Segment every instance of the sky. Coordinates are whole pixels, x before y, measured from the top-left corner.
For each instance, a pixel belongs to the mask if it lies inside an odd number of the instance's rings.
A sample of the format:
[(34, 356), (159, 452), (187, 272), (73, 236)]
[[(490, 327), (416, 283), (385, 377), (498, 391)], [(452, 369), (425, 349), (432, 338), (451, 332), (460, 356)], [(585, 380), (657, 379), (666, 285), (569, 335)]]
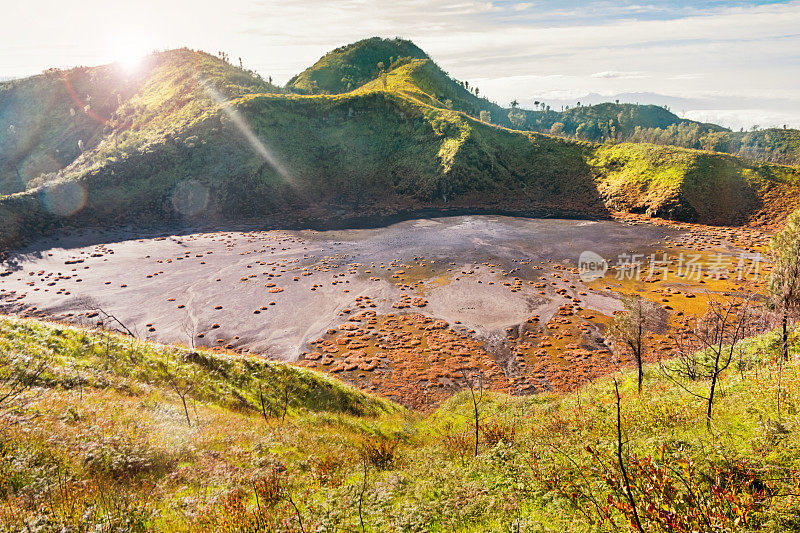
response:
[(668, 105), (674, 113), (692, 119), (716, 122), (735, 129), (784, 125), (800, 128), (800, 1), (732, 0), (547, 1), (415, 0), (225, 0), (170, 1), (166, 0), (28, 0), (24, 2), (4, 2), (0, 28), (0, 77), (21, 77), (41, 72), (45, 68), (100, 64), (129, 59), (153, 50), (187, 46), (211, 52), (222, 50), (251, 69), (282, 84), (331, 49), (370, 36), (401, 37), (414, 41), (451, 75), (479, 87), (483, 95), (504, 106), (516, 98), (523, 107), (532, 107), (534, 101), (545, 101), (557, 110), (562, 106), (613, 100)]

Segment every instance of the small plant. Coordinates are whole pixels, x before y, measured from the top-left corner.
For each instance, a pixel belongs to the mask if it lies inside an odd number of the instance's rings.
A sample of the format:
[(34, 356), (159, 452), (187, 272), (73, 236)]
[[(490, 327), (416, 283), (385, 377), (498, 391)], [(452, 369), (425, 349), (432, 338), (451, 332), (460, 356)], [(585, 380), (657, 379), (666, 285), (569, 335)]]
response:
[(469, 388), (472, 407), (472, 422), (474, 429), (474, 456), (478, 456), (480, 436), (480, 429), (483, 418), (481, 413), (481, 409), (484, 399), (485, 387), (484, 389), (485, 382), (483, 374), (480, 371), (469, 376), (463, 368), (460, 373)]
[(265, 475), (257, 476), (252, 482), (258, 506), (273, 507), (283, 499), (285, 495), (285, 484), (283, 476), (277, 468), (273, 468)]
[(643, 368), (644, 356), (647, 350), (647, 336), (650, 332), (662, 329), (663, 317), (657, 312), (655, 307), (640, 297), (625, 297), (623, 300), (624, 312), (616, 316), (608, 328), (608, 335), (621, 347), (628, 351), (636, 363), (638, 391), (641, 395), (643, 380)]
[(160, 362), (158, 370), (163, 380), (167, 382), (182, 402), (186, 421), (188, 426), (192, 426), (187, 404), (187, 397), (195, 386), (194, 378), (194, 374), (189, 366), (178, 360), (175, 368), (170, 368), (165, 362)]
[(480, 426), (486, 446), (491, 448), (500, 442), (511, 444), (515, 443), (516, 433), (516, 429), (515, 425), (498, 419), (494, 419), (486, 422)]
[(782, 338), (781, 347), (783, 360), (789, 360), (789, 331), (790, 319), (800, 311), (800, 210), (793, 213), (788, 217), (785, 228), (773, 237), (770, 244), (773, 266), (768, 287), (771, 302), (779, 312), (781, 316)]
[(321, 457), (315, 459), (312, 464), (312, 468), (317, 481), (324, 486), (339, 486), (343, 483), (344, 479), (342, 472), (343, 464), (341, 458), (330, 454), (326, 454)]
[(366, 435), (362, 438), (359, 446), (362, 457), (370, 464), (374, 467), (380, 470), (385, 470), (390, 469), (395, 466), (396, 460), (396, 451), (401, 439), (400, 436), (392, 437), (387, 436), (381, 433), (377, 433), (372, 435)]
[(44, 363), (35, 362), (31, 357), (25, 360), (0, 353), (0, 408), (8, 409), (12, 403), (23, 399), (28, 391), (33, 388), (39, 379), (44, 369)]
[(462, 465), (465, 464), (468, 457), (472, 456), (474, 449), (474, 442), (470, 432), (457, 432), (455, 433), (448, 433), (443, 436), (443, 442), (446, 449), (454, 459), (459, 459)]
[(172, 469), (178, 463), (178, 454), (151, 446), (147, 439), (139, 435), (96, 435), (86, 446), (84, 460), (84, 467), (95, 476), (108, 477), (115, 479), (128, 479), (146, 475), (162, 475)]
[[(726, 371), (738, 358), (740, 343), (749, 335), (756, 333), (753, 329), (752, 311), (753, 305), (751, 299), (747, 298), (733, 298), (723, 301), (710, 301), (705, 315), (695, 319), (687, 327), (678, 329), (674, 338), (675, 346), (675, 360), (660, 366), (666, 376), (685, 391), (706, 403), (706, 417), (707, 427), (711, 428), (712, 418), (712, 411), (719, 382)], [(708, 392), (704, 394), (696, 392), (675, 378), (694, 380), (704, 380), (708, 382)]]
[[(603, 479), (609, 490), (607, 500), (632, 523), (636, 512), (647, 530), (670, 532), (723, 531), (758, 529), (763, 517), (762, 511), (771, 497), (771, 489), (764, 481), (753, 465), (737, 461), (702, 468), (689, 457), (676, 460), (656, 461), (652, 456), (640, 457), (633, 455), (626, 462), (633, 490), (636, 495), (636, 509), (632, 505), (629, 498), (622, 492), (623, 483), (617, 467), (606, 470)], [(603, 455), (593, 451), (598, 460)], [(612, 467), (617, 464), (612, 460)]]

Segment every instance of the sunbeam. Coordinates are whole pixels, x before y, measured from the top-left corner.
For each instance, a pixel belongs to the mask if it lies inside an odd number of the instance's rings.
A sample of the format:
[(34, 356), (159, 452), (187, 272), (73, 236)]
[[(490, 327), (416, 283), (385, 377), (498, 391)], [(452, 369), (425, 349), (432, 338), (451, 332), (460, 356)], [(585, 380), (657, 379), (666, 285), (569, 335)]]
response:
[(245, 119), (212, 85), (209, 81), (198, 75), (198, 81), (200, 85), (215, 102), (218, 103), (225, 114), (229, 117), (253, 148), (287, 183), (294, 184), (291, 174), (288, 171), (277, 159), (272, 152), (254, 132)]

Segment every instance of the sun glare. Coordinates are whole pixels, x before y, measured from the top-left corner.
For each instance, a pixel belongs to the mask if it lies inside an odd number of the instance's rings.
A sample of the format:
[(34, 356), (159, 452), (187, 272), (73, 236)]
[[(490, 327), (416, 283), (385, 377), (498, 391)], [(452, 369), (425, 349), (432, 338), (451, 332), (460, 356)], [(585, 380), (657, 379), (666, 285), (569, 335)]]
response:
[(141, 64), (144, 55), (137, 53), (129, 53), (131, 54), (126, 54), (120, 57), (119, 62), (124, 69), (129, 72), (133, 72), (137, 70)]
[(126, 43), (118, 47), (115, 54), (116, 62), (126, 71), (130, 73), (136, 72), (139, 68), (148, 52), (148, 48), (144, 45), (139, 43)]

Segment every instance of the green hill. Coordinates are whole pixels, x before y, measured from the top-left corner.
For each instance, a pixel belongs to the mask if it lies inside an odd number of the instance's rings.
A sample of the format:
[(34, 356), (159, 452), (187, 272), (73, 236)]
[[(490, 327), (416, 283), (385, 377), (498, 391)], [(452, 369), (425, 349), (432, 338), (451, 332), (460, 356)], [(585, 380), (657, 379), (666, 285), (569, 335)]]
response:
[(107, 118), (113, 115), (121, 101), (126, 100), (140, 88), (145, 76), (129, 77), (111, 65), (92, 69), (74, 69), (66, 72), (49, 71), (39, 76), (0, 84), (0, 152), (0, 195), (23, 191), (32, 180), (42, 174), (57, 172), (75, 160), (81, 152), (79, 142), (86, 151), (94, 148), (104, 138)]
[(792, 129), (780, 129), (774, 128), (744, 132), (735, 132), (725, 131), (701, 133), (694, 129), (678, 128), (673, 130), (665, 130), (657, 129), (640, 131), (637, 139), (646, 142), (650, 140), (662, 143), (729, 153), (743, 157), (796, 166), (800, 166), (800, 130)]
[[(472, 117), (479, 118), (481, 111), (489, 111), (492, 123), (507, 126), (511, 126), (508, 116), (508, 111), (484, 98), (480, 98), (466, 88), (464, 84), (452, 78), (430, 59), (425, 60), (409, 60), (395, 65), (386, 77), (386, 86), (392, 90), (401, 92), (417, 97), (426, 104), (443, 109), (459, 111)], [(383, 79), (372, 81), (373, 87), (384, 86)]]
[(591, 163), (596, 170), (598, 188), (606, 204), (617, 210), (642, 213), (663, 218), (683, 220), (699, 220), (712, 224), (729, 224), (739, 222), (768, 222), (780, 213), (789, 213), (800, 206), (800, 199), (797, 195), (800, 185), (800, 172), (797, 168), (750, 161), (728, 155), (661, 145), (624, 143), (598, 145)]
[(771, 161), (788, 163), (800, 167), (800, 130), (787, 128), (783, 129), (770, 128), (766, 129), (748, 132), (736, 132), (720, 135), (717, 143), (721, 144), (721, 151), (725, 151), (755, 158), (764, 158)]
[(252, 92), (274, 92), (282, 90), (265, 82), (250, 72), (238, 69), (208, 54), (183, 49), (149, 55), (135, 72), (127, 71), (116, 64), (90, 68), (82, 67), (66, 70), (51, 69), (40, 76), (0, 83), (0, 131), (9, 133), (0, 136), (0, 195), (24, 191), (36, 178), (60, 174), (83, 154), (95, 161), (108, 152), (108, 147), (135, 137), (144, 138), (159, 130), (170, 131), (201, 114), (213, 101), (208, 95), (194, 90), (199, 82), (212, 83), (225, 98)]
[[(53, 161), (52, 152), (85, 136), (82, 153), (62, 151), (63, 159), (37, 173), (30, 170), (3, 192), (20, 192), (0, 198), (0, 243), (7, 247), (65, 224), (92, 225), (173, 220), (255, 217), (273, 224), (307, 223), (358, 216), (381, 215), (424, 208), (463, 208), (607, 216), (609, 209), (623, 209), (693, 221), (724, 224), (777, 221), (798, 204), (798, 169), (764, 164), (712, 153), (643, 144), (606, 145), (497, 127), (472, 116), (488, 110), (494, 123), (505, 111), (469, 91), (426, 58), (395, 57), (402, 51), (413, 52), (410, 42), (372, 39), (339, 50), (305, 77), (343, 63), (348, 56), (358, 57), (359, 88), (340, 94), (301, 95), (288, 93), (219, 58), (185, 49), (155, 54), (136, 77), (113, 74), (114, 65), (59, 74), (81, 78), (97, 107), (70, 112), (70, 99), (60, 93), (59, 76), (43, 76), (2, 85), (3, 126), (37, 122), (44, 133), (21, 146), (7, 144), (0, 159), (13, 177), (34, 166), (20, 161)], [(29, 98), (51, 89), (58, 113), (38, 115)], [(365, 67), (386, 54), (395, 60), (376, 76)], [(732, 202), (725, 208), (711, 208), (721, 190)], [(93, 110), (110, 116), (101, 126)], [(664, 114), (653, 110), (655, 125)]]
[(391, 90), (372, 84), (342, 95), (309, 96), (270, 94), (241, 85), (235, 78), (240, 72), (207, 55), (198, 62), (183, 58), (179, 50), (149, 75), (149, 81), (129, 102), (131, 127), (110, 132), (95, 148), (87, 151), (58, 174), (45, 175), (33, 185), (48, 184), (0, 201), (2, 233), (8, 243), (65, 222), (77, 224), (109, 224), (131, 220), (148, 221), (182, 217), (174, 198), (188, 180), (210, 194), (201, 216), (256, 216), (284, 222), (335, 217), (345, 213), (378, 214), (427, 207), (458, 207), (556, 210), (602, 214), (604, 209), (597, 196), (582, 145), (498, 130), (455, 111), (436, 108), (409, 94), (418, 90), (410, 84), (402, 90)]
[(384, 39), (373, 37), (332, 50), (307, 69), (290, 80), (287, 85), (288, 89), (307, 94), (339, 94), (355, 89), (377, 77), (381, 70), (391, 69), (392, 65), (404, 58), (413, 59), (428, 59), (428, 55), (411, 42), (403, 39)]
[(661, 106), (605, 103), (596, 105), (575, 107), (559, 112), (548, 110), (537, 111), (523, 110), (524, 122), (515, 125), (521, 129), (549, 133), (597, 142), (618, 141), (666, 145), (726, 153), (750, 159), (796, 166), (800, 165), (800, 130), (775, 128), (745, 132), (734, 132), (717, 125), (682, 119)]
[(620, 141), (668, 145), (727, 153), (751, 159), (797, 166), (800, 162), (800, 131), (771, 129), (752, 132), (732, 132), (718, 125), (682, 119), (663, 106), (610, 103), (574, 107), (561, 111), (552, 110), (543, 106), (534, 110), (505, 108), (476, 95), (476, 87), (452, 78), (430, 59), (424, 52), (408, 41), (400, 39), (381, 39), (376, 37), (364, 40), (333, 50), (289, 82), (287, 89), (303, 94), (341, 94), (375, 81), (386, 82), (388, 78), (402, 77), (404, 83), (394, 84), (393, 88), (413, 86), (427, 94), (423, 101), (432, 106), (460, 111), (479, 119), (483, 110), (489, 113), (491, 123), (514, 129), (560, 135), (593, 142)]
[(340, 94), (355, 90), (371, 82), (385, 86), (388, 79), (393, 77), (392, 88), (396, 90), (420, 90), (429, 96), (424, 97), (425, 103), (442, 108), (460, 111), (477, 118), (482, 110), (491, 111), (494, 123), (511, 126), (507, 116), (508, 111), (484, 98), (479, 98), (468, 85), (452, 78), (421, 50), (409, 41), (401, 39), (383, 39), (375, 37), (335, 49), (324, 56), (313, 65), (289, 81), (287, 89), (303, 94)]

